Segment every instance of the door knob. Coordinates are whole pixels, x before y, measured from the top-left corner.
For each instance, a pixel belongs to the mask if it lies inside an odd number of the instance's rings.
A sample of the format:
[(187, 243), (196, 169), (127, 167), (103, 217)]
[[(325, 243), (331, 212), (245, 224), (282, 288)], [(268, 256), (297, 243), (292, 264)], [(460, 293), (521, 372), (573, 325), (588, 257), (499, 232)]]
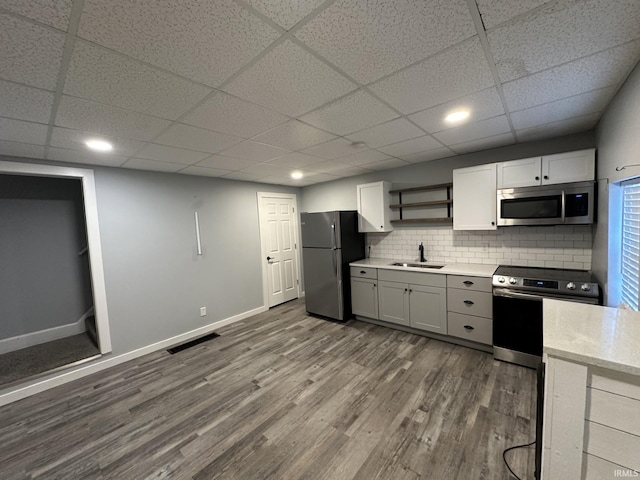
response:
[(275, 260), (275, 257), (272, 257), (268, 256), (266, 257), (267, 261), (274, 260)]

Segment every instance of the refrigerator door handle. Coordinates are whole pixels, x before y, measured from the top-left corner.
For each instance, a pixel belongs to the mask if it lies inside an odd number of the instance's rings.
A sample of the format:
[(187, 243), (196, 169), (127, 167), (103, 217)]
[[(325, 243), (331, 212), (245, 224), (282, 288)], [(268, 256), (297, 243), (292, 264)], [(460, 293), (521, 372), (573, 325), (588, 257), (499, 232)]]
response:
[(335, 274), (338, 281), (338, 300), (339, 318), (344, 320), (344, 305), (343, 292), (342, 271), (341, 265), (337, 258), (338, 254), (337, 250), (334, 250), (333, 254), (334, 268)]
[(331, 226), (332, 230), (332, 249), (335, 250), (337, 249), (336, 229), (336, 227), (335, 222), (334, 224), (333, 222)]

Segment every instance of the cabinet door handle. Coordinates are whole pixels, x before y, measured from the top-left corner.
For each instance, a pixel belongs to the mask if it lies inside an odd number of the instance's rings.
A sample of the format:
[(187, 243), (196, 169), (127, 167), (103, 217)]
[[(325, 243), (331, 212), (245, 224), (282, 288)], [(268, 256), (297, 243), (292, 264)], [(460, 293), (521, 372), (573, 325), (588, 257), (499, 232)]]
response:
[(404, 290), (405, 293), (409, 291), (408, 290), (406, 287)]
[(372, 283), (374, 290), (376, 286), (376, 284), (375, 283), (373, 285)]
[(412, 291), (412, 289), (409, 289), (409, 293), (413, 292)]
[(475, 283), (471, 281), (466, 280), (468, 281), (465, 281), (462, 283), (468, 286), (472, 285)]
[(540, 178), (541, 177), (537, 176), (536, 175), (535, 180), (540, 180)]
[(549, 178), (546, 174), (543, 178), (546, 180), (550, 179)]
[(491, 223), (492, 226), (495, 226), (495, 222), (493, 220)]
[(475, 330), (474, 329), (474, 327), (469, 325), (464, 325), (464, 328), (469, 331)]
[(463, 302), (467, 305), (474, 305), (474, 302), (469, 300), (464, 300)]
[(362, 270), (361, 269), (360, 274), (366, 274), (366, 271)]

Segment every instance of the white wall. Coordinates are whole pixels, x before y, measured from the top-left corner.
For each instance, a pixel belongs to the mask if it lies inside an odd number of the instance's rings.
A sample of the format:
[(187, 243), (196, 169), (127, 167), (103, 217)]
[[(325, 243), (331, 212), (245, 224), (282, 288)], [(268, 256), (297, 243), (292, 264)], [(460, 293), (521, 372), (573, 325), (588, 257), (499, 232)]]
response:
[[(631, 164), (640, 164), (640, 63), (630, 75), (607, 109), (596, 130), (597, 162), (597, 175), (599, 183), (598, 223), (594, 232), (593, 257), (593, 269), (600, 282), (605, 285), (605, 295), (609, 290), (609, 276), (618, 274), (610, 269), (609, 253), (616, 255), (614, 251), (610, 252), (609, 219), (615, 217), (617, 212), (612, 212), (611, 209), (619, 209), (619, 204), (615, 202), (610, 204), (610, 183), (640, 176), (640, 166), (629, 167), (621, 171), (616, 171), (616, 167)], [(617, 299), (604, 297), (607, 305), (617, 304)]]
[[(367, 234), (367, 242), (371, 247), (371, 255), (389, 259), (408, 260), (417, 258), (417, 245), (422, 241), (425, 246), (427, 259), (439, 262), (507, 264), (585, 269), (591, 268), (592, 226), (569, 227), (507, 227), (492, 231), (469, 232), (453, 231), (451, 226), (424, 225), (408, 227), (402, 226), (387, 234)], [(527, 143), (433, 161), (305, 187), (302, 196), (302, 211), (316, 211), (357, 208), (356, 185), (381, 180), (391, 181), (394, 188), (400, 188), (451, 182), (453, 169), (475, 165), (589, 148), (593, 148), (595, 143), (593, 132), (552, 139), (548, 141)]]

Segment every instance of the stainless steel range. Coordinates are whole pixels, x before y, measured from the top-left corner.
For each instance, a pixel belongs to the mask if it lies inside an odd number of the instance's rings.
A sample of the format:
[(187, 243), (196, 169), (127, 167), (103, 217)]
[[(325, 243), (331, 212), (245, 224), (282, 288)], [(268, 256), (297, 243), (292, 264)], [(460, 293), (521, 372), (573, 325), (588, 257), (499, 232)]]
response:
[(600, 289), (590, 271), (513, 266), (500, 266), (493, 275), (493, 310), (494, 314), (493, 327), (494, 358), (532, 368), (536, 368), (542, 357), (542, 299), (549, 298), (583, 303), (596, 304), (600, 303)]

